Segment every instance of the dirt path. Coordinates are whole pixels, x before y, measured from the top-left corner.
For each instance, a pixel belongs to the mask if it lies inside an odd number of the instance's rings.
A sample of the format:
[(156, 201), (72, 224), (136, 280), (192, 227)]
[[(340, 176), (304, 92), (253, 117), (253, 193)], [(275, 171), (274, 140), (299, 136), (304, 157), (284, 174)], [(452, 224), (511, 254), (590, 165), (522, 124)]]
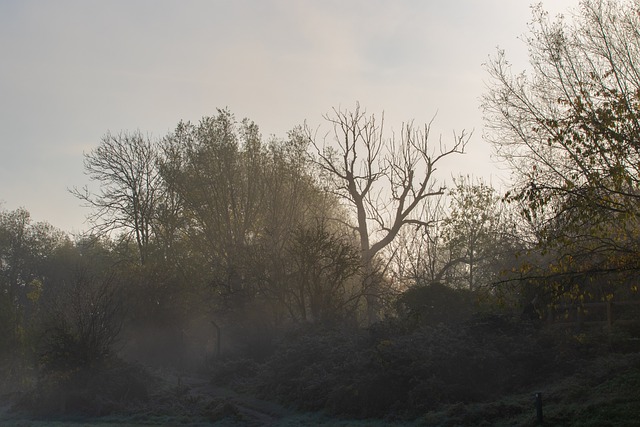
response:
[(200, 400), (208, 403), (209, 414), (214, 422), (216, 418), (222, 419), (227, 418), (235, 420), (239, 425), (254, 426), (271, 426), (276, 425), (283, 419), (293, 414), (292, 412), (281, 406), (274, 403), (243, 395), (226, 388), (215, 386), (208, 380), (192, 377), (179, 377), (177, 381), (178, 387), (182, 388), (188, 399)]

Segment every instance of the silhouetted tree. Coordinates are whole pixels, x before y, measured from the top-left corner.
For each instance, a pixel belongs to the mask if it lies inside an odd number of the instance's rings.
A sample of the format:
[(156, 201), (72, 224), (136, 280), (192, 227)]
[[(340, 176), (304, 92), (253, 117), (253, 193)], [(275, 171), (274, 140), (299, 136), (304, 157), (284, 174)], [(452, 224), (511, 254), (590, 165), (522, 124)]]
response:
[(21, 344), (24, 339), (32, 319), (36, 312), (38, 301), (43, 291), (45, 284), (49, 260), (54, 254), (57, 248), (67, 243), (68, 239), (64, 234), (47, 223), (43, 222), (32, 223), (29, 212), (24, 209), (19, 209), (12, 211), (0, 211), (0, 305), (2, 309), (0, 313), (0, 340), (4, 341), (8, 348)]
[(84, 165), (86, 174), (99, 185), (99, 192), (93, 193), (86, 186), (82, 189), (74, 188), (70, 191), (94, 211), (88, 217), (98, 233), (120, 232), (134, 237), (138, 250), (140, 263), (144, 264), (148, 257), (157, 210), (161, 197), (162, 186), (158, 169), (158, 148), (156, 143), (144, 136), (139, 131), (130, 133), (123, 132), (116, 135), (108, 133), (103, 137), (98, 147), (85, 154)]
[(640, 57), (640, 9), (636, 1), (584, 0), (570, 22), (560, 18), (551, 22), (542, 7), (535, 7), (531, 32), (525, 40), (529, 53), (530, 73), (514, 74), (502, 51), (486, 65), (492, 81), (483, 101), (488, 131), (487, 136), (497, 149), (499, 156), (510, 164), (514, 172), (515, 185), (509, 195), (512, 200), (521, 204), (525, 219), (533, 225), (540, 244), (556, 253), (555, 259), (540, 270), (528, 268), (530, 273), (561, 277), (578, 273), (578, 284), (568, 280), (554, 292), (573, 294), (591, 279), (638, 269), (640, 193), (637, 188), (640, 183), (640, 69), (637, 62)]
[(331, 232), (325, 222), (319, 222), (314, 226), (301, 228), (296, 231), (288, 252), (288, 257), (291, 261), (290, 290), (292, 299), (298, 315), (304, 320), (327, 324), (335, 324), (355, 316), (361, 294), (352, 279), (360, 272), (360, 260), (357, 248), (347, 239)]
[(356, 222), (350, 225), (359, 237), (361, 259), (364, 270), (364, 286), (368, 299), (368, 322), (374, 322), (378, 317), (380, 306), (380, 289), (376, 289), (379, 283), (375, 278), (375, 259), (377, 254), (392, 242), (405, 225), (428, 226), (428, 220), (419, 216), (427, 199), (443, 194), (444, 187), (436, 183), (434, 176), (436, 166), (443, 158), (463, 151), (468, 139), (467, 133), (456, 134), (450, 148), (440, 144), (435, 150), (430, 140), (431, 122), (420, 128), (409, 122), (402, 126), (399, 139), (384, 134), (384, 120), (377, 122), (374, 115), (369, 116), (357, 105), (353, 111), (335, 110), (324, 118), (332, 127), (321, 143), (309, 128), (305, 128), (306, 136), (316, 149), (317, 163), (327, 175), (335, 194), (342, 198), (354, 211)]
[[(198, 258), (198, 263), (181, 263), (181, 268), (191, 265), (197, 269), (188, 273), (209, 296), (214, 311), (225, 311), (241, 317), (245, 321), (265, 310), (270, 321), (278, 323), (291, 314), (291, 286), (296, 286), (289, 279), (289, 251), (297, 230), (328, 214), (335, 205), (335, 199), (324, 194), (317, 185), (307, 158), (307, 141), (293, 132), (286, 140), (273, 140), (265, 144), (256, 124), (246, 119), (238, 122), (229, 110), (218, 110), (216, 117), (206, 117), (196, 124), (181, 122), (174, 132), (165, 139), (161, 172), (168, 190), (175, 193), (182, 206), (180, 232), (188, 243), (189, 259)], [(267, 322), (262, 318), (258, 321), (263, 327)]]
[(502, 199), (498, 196), (496, 190), (481, 180), (472, 181), (470, 177), (461, 176), (453, 181), (455, 185), (449, 192), (449, 210), (443, 221), (443, 245), (449, 253), (449, 261), (453, 267), (463, 267), (450, 269), (449, 283), (456, 287), (465, 287), (471, 290), (481, 287), (487, 288), (498, 277), (501, 258), (507, 253), (513, 253), (515, 249), (512, 239), (514, 235), (514, 220)]

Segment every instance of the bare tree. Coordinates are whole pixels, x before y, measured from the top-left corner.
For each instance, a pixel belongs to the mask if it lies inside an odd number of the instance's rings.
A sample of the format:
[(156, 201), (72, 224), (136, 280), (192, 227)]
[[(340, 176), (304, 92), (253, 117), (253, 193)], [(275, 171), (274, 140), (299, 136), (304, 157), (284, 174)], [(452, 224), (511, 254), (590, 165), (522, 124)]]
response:
[(332, 113), (323, 117), (332, 125), (332, 130), (326, 134), (322, 142), (317, 142), (315, 133), (305, 126), (306, 135), (316, 149), (317, 163), (326, 174), (334, 192), (351, 206), (355, 212), (356, 222), (350, 226), (359, 236), (361, 261), (364, 268), (364, 291), (367, 298), (368, 321), (373, 323), (378, 317), (380, 305), (379, 290), (375, 278), (375, 256), (393, 241), (404, 225), (429, 226), (429, 220), (419, 216), (422, 207), (429, 198), (443, 194), (444, 188), (434, 180), (436, 165), (444, 158), (455, 153), (462, 153), (469, 137), (464, 131), (459, 135), (454, 134), (453, 144), (449, 147), (440, 142), (436, 150), (430, 142), (431, 122), (419, 128), (411, 122), (403, 124), (399, 139), (386, 137), (384, 133), (384, 118), (378, 123), (373, 115), (369, 115), (357, 104), (353, 112), (334, 108)]
[(98, 232), (124, 231), (126, 234), (134, 236), (139, 252), (140, 263), (144, 264), (148, 254), (156, 206), (161, 189), (161, 180), (158, 170), (158, 150), (156, 144), (139, 132), (114, 134), (108, 133), (102, 138), (100, 145), (85, 156), (84, 162), (85, 172), (90, 178), (99, 184), (99, 192), (95, 194), (89, 191), (88, 186), (81, 189), (74, 187), (70, 192), (95, 210), (87, 218)]
[(436, 283), (450, 282), (452, 272), (464, 259), (452, 252), (445, 241), (445, 229), (444, 224), (448, 218), (444, 203), (445, 197), (433, 197), (424, 204), (420, 217), (424, 219), (430, 226), (417, 228), (409, 227), (403, 228), (395, 239), (385, 250), (387, 257), (392, 260), (394, 265), (392, 269), (396, 280), (404, 289), (416, 285), (424, 285)]

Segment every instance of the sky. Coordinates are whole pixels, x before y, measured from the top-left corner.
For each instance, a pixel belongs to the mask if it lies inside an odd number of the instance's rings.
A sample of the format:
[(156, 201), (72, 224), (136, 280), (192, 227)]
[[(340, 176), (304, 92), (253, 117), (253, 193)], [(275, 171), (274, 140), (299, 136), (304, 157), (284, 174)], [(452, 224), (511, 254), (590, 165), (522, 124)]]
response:
[[(530, 2), (523, 0), (59, 0), (0, 0), (0, 208), (11, 210), (22, 207), (30, 212), (34, 221), (46, 221), (68, 233), (79, 233), (88, 228), (85, 219), (89, 211), (67, 190), (90, 183), (83, 170), (83, 155), (97, 146), (103, 134), (138, 130), (157, 139), (171, 131), (181, 119), (197, 122), (201, 117), (215, 115), (217, 108), (228, 108), (239, 119), (247, 117), (258, 124), (264, 137), (285, 137), (288, 130), (305, 122), (313, 127), (324, 124), (322, 116), (333, 108), (352, 109), (357, 101), (368, 113), (385, 115), (385, 128), (399, 130), (403, 122), (425, 123), (436, 117), (433, 126), (434, 141), (452, 141), (453, 132), (474, 131), (465, 154), (439, 172), (443, 181), (454, 175), (468, 174), (498, 183), (509, 175), (492, 156), (492, 148), (482, 139), (482, 114), (478, 105), (489, 78), (482, 66), (499, 48), (504, 48), (516, 71), (526, 68), (526, 46), (521, 40), (531, 19)], [(575, 8), (579, 0), (549, 0), (542, 2), (552, 16)]]

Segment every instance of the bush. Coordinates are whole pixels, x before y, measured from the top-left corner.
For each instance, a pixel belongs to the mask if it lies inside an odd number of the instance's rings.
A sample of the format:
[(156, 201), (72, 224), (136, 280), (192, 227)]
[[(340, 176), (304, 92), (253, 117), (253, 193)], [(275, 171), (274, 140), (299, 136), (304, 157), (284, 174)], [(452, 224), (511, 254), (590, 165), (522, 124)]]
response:
[(412, 417), (443, 404), (478, 402), (492, 400), (503, 393), (528, 387), (537, 380), (540, 370), (552, 366), (553, 352), (541, 353), (531, 327), (500, 316), (480, 316), (463, 323), (408, 328), (401, 321), (393, 320), (382, 322), (369, 330), (356, 333), (343, 331), (310, 329), (288, 337), (269, 360), (262, 367), (254, 380), (255, 389), (264, 397), (278, 400), (305, 410), (324, 410), (337, 415), (355, 417)]
[(74, 287), (62, 293), (60, 298), (49, 308), (49, 313), (45, 319), (39, 351), (41, 369), (45, 371), (67, 371), (98, 364), (110, 357), (123, 324), (123, 304), (121, 292), (109, 281), (95, 283), (84, 280), (78, 280)]
[(116, 358), (104, 359), (98, 364), (90, 367), (86, 366), (67, 370), (50, 370), (42, 373), (35, 388), (26, 394), (16, 407), (39, 416), (83, 415), (88, 416), (100, 416), (109, 414), (115, 411), (121, 411), (148, 400), (148, 387), (152, 385), (152, 380), (141, 367), (130, 365)]
[(101, 415), (126, 402), (146, 398), (146, 378), (140, 369), (124, 363), (114, 356), (114, 345), (120, 332), (123, 320), (121, 291), (110, 281), (93, 281), (80, 277), (72, 287), (60, 292), (57, 300), (48, 307), (48, 313), (43, 317), (42, 334), (38, 350), (39, 357), (38, 378), (33, 390), (27, 393), (21, 404), (23, 408), (40, 415), (71, 414)]
[(266, 398), (275, 396), (281, 402), (295, 404), (304, 410), (318, 410), (327, 408), (330, 404), (331, 395), (337, 388), (344, 387), (349, 384), (349, 379), (357, 376), (364, 369), (362, 355), (359, 346), (360, 337), (337, 330), (312, 328), (298, 331), (284, 339), (275, 353), (263, 366), (257, 379), (257, 390), (260, 395)]
[(401, 317), (415, 325), (435, 325), (439, 323), (458, 323), (467, 321), (475, 311), (474, 295), (471, 291), (464, 289), (455, 289), (440, 283), (434, 283), (427, 285), (417, 285), (406, 290), (398, 299), (396, 303), (396, 308)]

